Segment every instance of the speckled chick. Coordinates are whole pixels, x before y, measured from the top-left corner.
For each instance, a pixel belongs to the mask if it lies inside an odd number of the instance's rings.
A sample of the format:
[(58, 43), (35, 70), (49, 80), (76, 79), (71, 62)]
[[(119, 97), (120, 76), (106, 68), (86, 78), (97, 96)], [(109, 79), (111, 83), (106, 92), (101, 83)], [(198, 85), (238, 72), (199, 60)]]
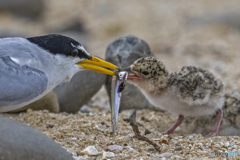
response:
[(158, 107), (169, 112), (170, 113), (179, 115), (178, 119), (174, 125), (171, 128), (164, 132), (166, 134), (172, 134), (175, 129), (182, 123), (184, 116), (191, 116), (189, 117), (212, 115), (216, 112), (216, 120), (212, 132), (207, 135), (207, 137), (211, 137), (217, 135), (222, 116), (222, 108), (224, 104), (224, 90), (222, 82), (213, 75), (213, 74), (206, 70), (192, 66), (182, 67), (181, 71), (177, 73), (169, 73), (162, 62), (153, 57), (146, 57), (136, 60), (128, 69), (123, 69), (134, 75), (130, 75), (128, 79), (130, 83), (132, 83), (139, 87), (142, 92), (153, 105)]
[[(240, 95), (238, 91), (234, 91), (231, 93), (226, 93), (225, 96), (225, 101), (222, 111), (223, 109), (223, 116), (219, 129), (218, 135), (223, 136), (240, 136)], [(183, 122), (181, 126), (181, 130), (185, 133), (191, 134), (193, 133), (206, 135), (207, 133), (211, 131), (212, 126), (216, 117), (215, 115), (207, 115), (209, 116), (199, 117), (186, 117)]]

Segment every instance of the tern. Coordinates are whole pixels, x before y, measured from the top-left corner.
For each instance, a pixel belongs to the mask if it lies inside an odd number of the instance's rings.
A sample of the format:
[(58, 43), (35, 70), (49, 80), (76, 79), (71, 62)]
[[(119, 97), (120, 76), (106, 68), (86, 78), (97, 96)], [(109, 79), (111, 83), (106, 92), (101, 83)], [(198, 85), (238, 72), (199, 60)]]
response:
[(222, 82), (218, 79), (210, 72), (206, 70), (192, 66), (183, 66), (180, 72), (169, 73), (166, 68), (164, 64), (160, 61), (153, 57), (144, 57), (146, 58), (141, 58), (135, 61), (129, 68), (123, 69), (123, 70), (133, 74), (128, 76), (128, 82), (132, 83), (138, 87), (153, 105), (169, 112), (170, 113), (178, 115), (178, 118), (176, 122), (171, 128), (164, 132), (164, 134), (172, 134), (177, 127), (181, 124), (185, 116), (193, 117), (211, 115), (216, 114), (215, 122), (214, 126), (212, 130), (206, 137), (212, 137), (218, 135), (219, 126), (223, 115), (222, 108), (224, 104), (224, 88)]
[(68, 37), (55, 34), (50, 34), (48, 35), (26, 38), (15, 37), (9, 38), (4, 38), (0, 39), (0, 112), (6, 112), (18, 109), (27, 105), (41, 98), (61, 83), (70, 81), (73, 76), (78, 72), (84, 69), (88, 69), (110, 75), (116, 75), (114, 71), (118, 69), (117, 66), (95, 57), (89, 54), (80, 43)]

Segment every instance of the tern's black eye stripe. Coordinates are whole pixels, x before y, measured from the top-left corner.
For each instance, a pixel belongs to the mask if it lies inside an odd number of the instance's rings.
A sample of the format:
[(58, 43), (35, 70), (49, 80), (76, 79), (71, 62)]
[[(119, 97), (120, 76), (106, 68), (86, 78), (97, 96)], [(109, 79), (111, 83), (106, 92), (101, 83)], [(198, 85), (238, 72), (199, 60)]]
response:
[(72, 57), (74, 57), (78, 56), (78, 52), (80, 52), (76, 49), (74, 49), (71, 54)]
[(78, 49), (78, 54), (79, 52), (78, 57), (81, 59), (91, 59), (91, 56), (84, 52), (84, 51), (80, 49), (79, 51)]

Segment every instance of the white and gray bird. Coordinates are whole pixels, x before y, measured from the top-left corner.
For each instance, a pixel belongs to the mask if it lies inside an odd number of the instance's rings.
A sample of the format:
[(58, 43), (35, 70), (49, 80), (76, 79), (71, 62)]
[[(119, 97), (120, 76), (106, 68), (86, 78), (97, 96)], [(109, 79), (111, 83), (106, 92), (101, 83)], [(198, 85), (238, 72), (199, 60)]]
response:
[(222, 108), (224, 104), (224, 90), (222, 82), (218, 79), (211, 73), (209, 71), (198, 68), (191, 66), (187, 67), (183, 67), (180, 72), (169, 73), (162, 62), (153, 57), (145, 57), (137, 60), (128, 68), (123, 70), (127, 71), (134, 74), (128, 76), (128, 81), (136, 85), (153, 105), (159, 107), (164, 110), (168, 111), (170, 113), (179, 115), (178, 119), (174, 125), (171, 128), (164, 132), (164, 134), (172, 134), (177, 127), (182, 123), (184, 116), (194, 117), (198, 116), (202, 116), (211, 115), (216, 113), (216, 118), (214, 126), (212, 131), (206, 137), (211, 137), (217, 135), (222, 117)]
[(119, 67), (90, 55), (80, 43), (68, 37), (60, 35), (52, 34), (49, 35), (26, 38), (15, 37), (13, 38), (4, 38), (0, 39), (0, 112), (5, 112), (17, 109), (27, 105), (41, 98), (61, 83), (69, 81), (76, 73), (83, 69), (90, 69), (99, 72), (111, 75), (116, 75), (112, 70), (117, 70)]

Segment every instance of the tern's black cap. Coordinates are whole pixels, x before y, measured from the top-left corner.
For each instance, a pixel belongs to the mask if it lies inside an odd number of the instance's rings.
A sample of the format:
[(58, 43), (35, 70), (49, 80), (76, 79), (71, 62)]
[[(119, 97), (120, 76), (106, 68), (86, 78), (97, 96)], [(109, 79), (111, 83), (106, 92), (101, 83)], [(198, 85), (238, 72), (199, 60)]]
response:
[(82, 46), (79, 42), (75, 41), (75, 40), (68, 37), (56, 34), (50, 34), (48, 35), (40, 36), (27, 38), (27, 40), (38, 45), (39, 46), (53, 54), (63, 54), (67, 56), (77, 57), (77, 56), (82, 59), (89, 59), (93, 58), (84, 50), (76, 47), (78, 46)]

